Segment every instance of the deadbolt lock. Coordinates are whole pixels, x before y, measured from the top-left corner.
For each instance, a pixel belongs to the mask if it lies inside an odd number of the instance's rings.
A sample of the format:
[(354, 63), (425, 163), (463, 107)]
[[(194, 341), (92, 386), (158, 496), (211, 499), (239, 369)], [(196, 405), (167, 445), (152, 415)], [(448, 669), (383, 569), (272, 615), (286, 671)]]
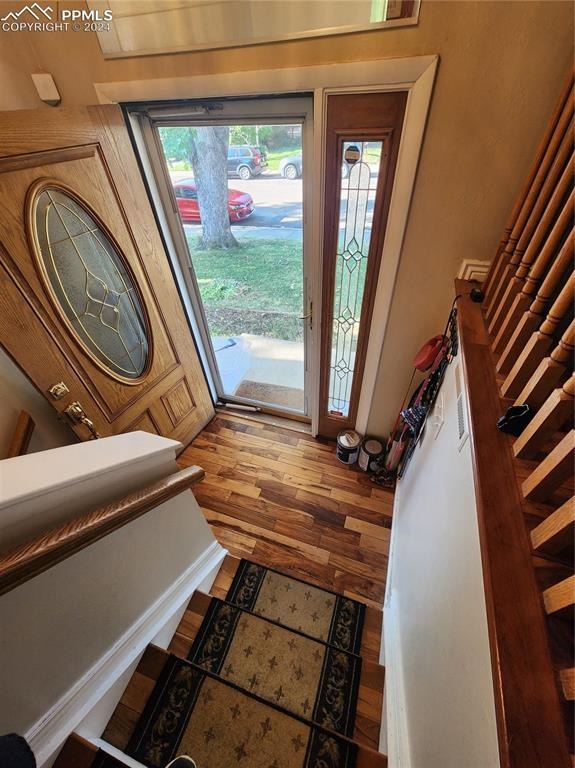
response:
[(50, 393), (52, 397), (56, 400), (60, 399), (70, 392), (64, 381), (60, 381), (49, 388), (48, 392)]

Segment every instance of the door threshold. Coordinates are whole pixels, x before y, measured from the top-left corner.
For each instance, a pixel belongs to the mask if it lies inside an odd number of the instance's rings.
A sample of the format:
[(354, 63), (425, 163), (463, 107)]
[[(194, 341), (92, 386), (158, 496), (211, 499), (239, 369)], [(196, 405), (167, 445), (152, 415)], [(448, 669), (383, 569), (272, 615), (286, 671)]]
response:
[(311, 423), (297, 420), (286, 417), (259, 411), (252, 411), (248, 412), (234, 409), (232, 404), (230, 407), (215, 406), (216, 415), (232, 415), (237, 418), (253, 422), (260, 425), (264, 424), (290, 430), (312, 436)]

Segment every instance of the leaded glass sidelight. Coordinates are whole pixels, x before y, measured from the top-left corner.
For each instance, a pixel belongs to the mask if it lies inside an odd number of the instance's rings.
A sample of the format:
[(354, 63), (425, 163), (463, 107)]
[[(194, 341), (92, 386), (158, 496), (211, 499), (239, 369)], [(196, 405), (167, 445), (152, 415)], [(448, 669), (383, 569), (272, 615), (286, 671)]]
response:
[(372, 229), (372, 222), (382, 145), (381, 141), (354, 142), (343, 155), (358, 159), (352, 163), (343, 162), (340, 195), (340, 213), (335, 266), (334, 301), (332, 324), (330, 369), (327, 408), (329, 414), (346, 417), (349, 413), (356, 353)]
[(146, 368), (149, 350), (148, 334), (142, 305), (132, 277), (126, 266), (122, 255), (87, 206), (65, 190), (54, 186), (43, 186), (31, 200), (31, 216), (34, 223), (37, 255), (55, 300), (80, 340), (98, 362), (112, 373), (127, 379), (138, 379)]

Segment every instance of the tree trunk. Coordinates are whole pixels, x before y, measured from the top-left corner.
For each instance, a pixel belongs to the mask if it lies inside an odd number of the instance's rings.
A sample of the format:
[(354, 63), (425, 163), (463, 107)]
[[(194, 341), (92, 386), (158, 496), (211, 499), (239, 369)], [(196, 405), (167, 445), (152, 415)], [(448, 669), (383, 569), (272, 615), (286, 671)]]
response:
[(190, 134), (189, 158), (193, 169), (197, 190), (202, 229), (201, 245), (202, 249), (226, 249), (238, 246), (237, 242), (231, 231), (228, 208), (227, 159), (229, 139), (229, 128), (224, 126), (203, 126), (197, 128), (195, 138)]

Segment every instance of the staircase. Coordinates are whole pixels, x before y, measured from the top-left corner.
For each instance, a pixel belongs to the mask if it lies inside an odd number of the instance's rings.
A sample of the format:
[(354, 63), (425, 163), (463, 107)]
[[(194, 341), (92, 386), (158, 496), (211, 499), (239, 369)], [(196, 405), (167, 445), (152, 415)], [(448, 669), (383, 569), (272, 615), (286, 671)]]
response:
[[(116, 766), (138, 766), (142, 764), (125, 754), (158, 680), (166, 668), (172, 654), (180, 659), (187, 659), (202, 623), (215, 599), (225, 601), (241, 560), (227, 555), (208, 595), (198, 591), (194, 593), (167, 650), (148, 645), (100, 740), (96, 743), (89, 742), (75, 734), (71, 735), (54, 763), (54, 768), (112, 768)], [(341, 732), (333, 735), (341, 742), (349, 742), (357, 748), (356, 759), (347, 764), (356, 768), (385, 768), (388, 759), (377, 751), (381, 715), (384, 680), (384, 669), (378, 664), (381, 627), (381, 611), (366, 606), (360, 649), (361, 671), (357, 693), (357, 707), (353, 732), (346, 737)], [(251, 761), (248, 768), (257, 768)], [(197, 768), (209, 768), (199, 763)]]
[[(505, 764), (515, 768), (546, 765), (567, 766), (575, 764), (575, 736), (574, 731), (575, 675), (573, 613), (575, 607), (574, 544), (575, 503), (573, 462), (575, 457), (573, 351), (575, 340), (573, 293), (575, 287), (573, 218), (575, 169), (573, 126), (575, 105), (573, 72), (571, 72), (509, 221), (487, 279), (482, 311), (464, 297), (460, 304), (463, 350), (475, 446), (476, 480), (493, 654), (497, 661), (495, 698), (500, 700), (499, 729)], [(532, 418), (512, 435), (497, 434), (493, 424), (510, 406), (530, 408)], [(469, 291), (468, 283), (456, 285), (459, 294)]]

